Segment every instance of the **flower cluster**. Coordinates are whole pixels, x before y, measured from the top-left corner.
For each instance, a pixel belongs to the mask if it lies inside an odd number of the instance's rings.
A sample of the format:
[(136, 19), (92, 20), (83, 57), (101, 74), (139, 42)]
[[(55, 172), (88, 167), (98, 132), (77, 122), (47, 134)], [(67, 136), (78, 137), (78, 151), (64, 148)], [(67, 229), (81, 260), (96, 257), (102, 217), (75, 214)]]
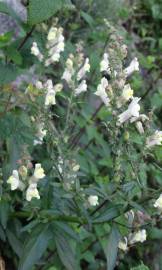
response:
[(47, 40), (46, 45), (47, 55), (45, 54), (43, 55), (40, 51), (39, 49), (36, 41), (33, 42), (31, 49), (31, 54), (35, 55), (38, 59), (40, 62), (44, 61), (44, 65), (47, 66), (59, 61), (61, 53), (62, 52), (64, 51), (64, 43), (63, 28), (60, 27), (58, 28), (54, 26), (52, 26), (49, 31), (47, 36)]
[(124, 237), (124, 239), (119, 241), (118, 247), (120, 247), (118, 248), (124, 251), (127, 251), (129, 246), (130, 246), (138, 242), (144, 243), (142, 242), (146, 241), (147, 236), (146, 231), (147, 230), (144, 229), (137, 231), (133, 233), (130, 233), (127, 239), (127, 237)]
[[(19, 171), (15, 170), (13, 170), (12, 175), (8, 178), (7, 183), (10, 184), (11, 188), (12, 191), (18, 189), (19, 189), (22, 191), (26, 190), (26, 199), (27, 201), (31, 201), (32, 198), (35, 198), (40, 199), (39, 190), (38, 192), (37, 185), (39, 180), (45, 177), (44, 169), (42, 168), (40, 163), (36, 163), (38, 164), (35, 164), (35, 167), (33, 175), (30, 177), (28, 177), (28, 171), (26, 167), (25, 166), (21, 166), (19, 169)], [(20, 178), (21, 176), (21, 180)]]

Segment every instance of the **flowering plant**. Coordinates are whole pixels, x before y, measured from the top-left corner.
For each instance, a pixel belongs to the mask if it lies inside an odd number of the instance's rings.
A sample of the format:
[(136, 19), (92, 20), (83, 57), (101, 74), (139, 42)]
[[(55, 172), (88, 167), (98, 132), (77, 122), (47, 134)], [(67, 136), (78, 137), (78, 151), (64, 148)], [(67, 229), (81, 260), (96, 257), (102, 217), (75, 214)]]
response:
[[(154, 124), (151, 112), (145, 115), (141, 97), (137, 97), (131, 86), (131, 77), (133, 73), (140, 71), (140, 65), (136, 57), (129, 61), (127, 53), (128, 49), (119, 33), (106, 19), (102, 27), (106, 32), (106, 40), (104, 45), (94, 44), (94, 48), (99, 51), (96, 67), (92, 64), (93, 60), (89, 56), (82, 41), (78, 40), (66, 46), (65, 30), (59, 26), (59, 21), (55, 19), (50, 22), (51, 26), (42, 24), (30, 33), (28, 48), (30, 61), (26, 78), (18, 78), (1, 85), (2, 108), (0, 114), (0, 124), (2, 128), (0, 148), (1, 152), (1, 160), (0, 235), (1, 240), (4, 245), (3, 257), (10, 258), (13, 269), (25, 270), (38, 269), (62, 269), (63, 265), (67, 270), (88, 269), (105, 269), (112, 270), (133, 247), (147, 241), (148, 228), (158, 222), (162, 209), (162, 197), (160, 190), (150, 186), (146, 167), (148, 159), (153, 166), (158, 166), (154, 152), (162, 141), (162, 133)], [(2, 64), (4, 65), (6, 57), (4, 49), (2, 56)], [(98, 253), (102, 258), (95, 263)]]

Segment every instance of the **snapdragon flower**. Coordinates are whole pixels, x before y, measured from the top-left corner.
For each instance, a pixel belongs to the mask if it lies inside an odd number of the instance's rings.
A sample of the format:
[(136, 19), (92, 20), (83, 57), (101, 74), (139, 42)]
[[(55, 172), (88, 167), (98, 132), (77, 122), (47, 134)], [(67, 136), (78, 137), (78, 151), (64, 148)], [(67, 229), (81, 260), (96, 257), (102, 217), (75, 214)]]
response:
[(143, 229), (141, 230), (140, 230), (132, 234), (130, 234), (129, 239), (129, 243), (131, 244), (135, 244), (133, 243), (140, 242), (142, 243), (146, 240), (147, 236), (146, 231), (147, 230)]
[(122, 113), (118, 116), (118, 121), (119, 125), (120, 125), (127, 121), (133, 117), (137, 117), (139, 116), (140, 106), (138, 103), (140, 99), (141, 98), (135, 97), (134, 96), (130, 104), (129, 105), (127, 110)]
[(39, 192), (37, 188), (37, 184), (35, 183), (31, 183), (27, 189), (26, 192), (26, 199), (27, 201), (31, 201), (33, 197), (34, 198), (40, 199), (40, 197)]
[(45, 105), (47, 106), (51, 105), (55, 105), (56, 103), (55, 97), (56, 93), (54, 89), (54, 87), (52, 82), (53, 81), (49, 79), (49, 81), (48, 79), (44, 86), (47, 90), (47, 93), (45, 99)]
[(137, 121), (136, 123), (136, 127), (139, 133), (140, 134), (144, 134), (144, 129), (141, 121)]
[(73, 59), (74, 57), (71, 53), (66, 61), (66, 67), (62, 76), (62, 80), (63, 79), (69, 84), (71, 83), (72, 79), (72, 77), (74, 74)]
[(124, 72), (127, 78), (129, 76), (135, 71), (139, 71), (139, 63), (137, 58), (135, 57), (131, 62), (129, 66), (128, 67), (124, 69)]
[(154, 207), (160, 209), (158, 210), (162, 211), (162, 194), (160, 194), (159, 198), (155, 201), (154, 206)]
[(120, 240), (118, 244), (118, 248), (124, 251), (127, 251), (128, 249), (128, 241), (127, 237), (124, 237), (124, 240)]
[(39, 90), (43, 89), (43, 83), (40, 81), (36, 81), (35, 84), (36, 88), (41, 89)]
[(88, 203), (89, 201), (90, 206), (95, 206), (99, 204), (98, 200), (98, 196), (94, 195), (90, 195), (88, 198)]
[(126, 101), (130, 100), (133, 96), (133, 90), (131, 88), (130, 84), (126, 84), (123, 89), (122, 94), (122, 98), (125, 102)]
[(60, 92), (63, 88), (63, 87), (62, 83), (56, 83), (58, 84), (54, 85), (53, 90), (54, 88), (55, 93)]
[(40, 62), (43, 61), (43, 56), (40, 51), (36, 42), (33, 42), (31, 49), (31, 54), (32, 54), (36, 56)]
[(20, 182), (19, 175), (17, 170), (13, 170), (12, 175), (8, 178), (7, 183), (11, 185), (11, 190), (15, 190), (19, 188)]
[(38, 130), (36, 136), (38, 138), (34, 140), (34, 145), (42, 144), (43, 143), (43, 139), (46, 135), (47, 134), (47, 130), (44, 129), (44, 123), (39, 123), (37, 126)]
[(146, 146), (148, 147), (152, 147), (156, 145), (161, 145), (162, 143), (162, 131), (160, 131), (156, 130), (154, 134), (151, 136), (147, 138), (146, 142)]
[(87, 72), (90, 72), (90, 69), (89, 58), (86, 58), (84, 64), (83, 65), (78, 72), (77, 77), (78, 82), (80, 80), (85, 76)]
[(106, 72), (109, 74), (111, 73), (109, 62), (109, 57), (108, 53), (104, 53), (103, 58), (100, 63), (100, 71), (103, 72), (105, 71)]
[(110, 100), (106, 92), (106, 88), (108, 87), (108, 82), (106, 78), (104, 76), (101, 80), (101, 83), (98, 85), (97, 90), (94, 94), (100, 97), (104, 104), (107, 106), (109, 105)]
[(65, 51), (64, 50), (64, 43), (63, 28), (59, 27), (60, 28), (52, 27), (51, 27), (48, 34), (47, 38), (47, 42), (46, 47), (48, 50), (48, 57), (45, 62), (45, 66), (49, 66), (51, 64), (59, 61), (61, 52)]
[(87, 85), (86, 80), (82, 80), (78, 87), (74, 90), (75, 97), (76, 95), (77, 97), (80, 93), (88, 91), (87, 90)]
[(33, 177), (37, 179), (37, 180), (41, 179), (45, 177), (44, 169), (42, 167), (40, 163), (36, 163), (38, 164), (35, 164), (35, 168), (33, 176), (35, 176)]

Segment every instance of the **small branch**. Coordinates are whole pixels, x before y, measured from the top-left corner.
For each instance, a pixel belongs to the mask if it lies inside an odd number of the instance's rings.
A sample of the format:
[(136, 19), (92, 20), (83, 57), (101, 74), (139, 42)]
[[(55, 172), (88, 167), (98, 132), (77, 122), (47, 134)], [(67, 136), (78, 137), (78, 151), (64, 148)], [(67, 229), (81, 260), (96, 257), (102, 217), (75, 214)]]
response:
[[(72, 141), (70, 146), (69, 147), (73, 149), (75, 148), (75, 147), (78, 143), (80, 139), (84, 133), (85, 129), (85, 127), (82, 127), (79, 131), (75, 136), (73, 139), (73, 141)], [(90, 121), (94, 120), (94, 119), (100, 110), (103, 106), (103, 103), (100, 104), (100, 105), (93, 114), (90, 119)]]
[(35, 26), (33, 26), (29, 32), (28, 32), (23, 40), (20, 44), (17, 50), (18, 50), (18, 51), (22, 49), (22, 48), (25, 44), (26, 42), (32, 34), (35, 28)]

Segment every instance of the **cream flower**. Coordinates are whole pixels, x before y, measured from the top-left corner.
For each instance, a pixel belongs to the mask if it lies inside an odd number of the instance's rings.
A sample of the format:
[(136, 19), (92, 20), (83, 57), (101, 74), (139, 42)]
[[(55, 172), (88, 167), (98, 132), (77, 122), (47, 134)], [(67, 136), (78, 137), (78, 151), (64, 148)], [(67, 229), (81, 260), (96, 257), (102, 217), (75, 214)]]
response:
[(130, 76), (134, 71), (139, 71), (139, 63), (137, 58), (136, 57), (131, 61), (130, 65), (126, 68), (125, 68), (124, 72), (126, 76)]
[(90, 195), (88, 198), (88, 203), (89, 201), (90, 206), (95, 206), (99, 204), (98, 200), (98, 196), (94, 195)]
[(35, 164), (34, 176), (33, 174), (34, 178), (35, 178), (39, 180), (40, 179), (44, 178), (45, 176), (44, 169), (42, 168), (40, 163), (39, 163)]
[(55, 105), (56, 103), (55, 97), (56, 93), (54, 89), (54, 87), (52, 82), (53, 81), (49, 79), (44, 86), (47, 90), (47, 93), (45, 99), (45, 105), (47, 106), (51, 105)]
[(162, 194), (160, 194), (159, 198), (155, 201), (154, 206), (154, 207), (158, 208), (161, 212), (162, 210)]
[(140, 99), (141, 98), (135, 97), (134, 97), (129, 105), (127, 110), (122, 113), (118, 116), (118, 121), (120, 125), (127, 121), (133, 117), (139, 117), (140, 105), (138, 103)]
[(35, 198), (40, 199), (40, 196), (37, 188), (37, 184), (35, 183), (31, 183), (28, 188), (26, 192), (26, 199), (27, 201), (31, 201), (32, 198)]
[(130, 86), (130, 84), (126, 84), (124, 87), (123, 91), (122, 92), (122, 97), (124, 101), (126, 101), (130, 100), (133, 96), (133, 91)]
[(108, 53), (104, 53), (102, 61), (100, 63), (100, 71), (103, 72), (104, 71), (108, 73), (109, 75), (111, 73), (109, 63), (109, 58)]
[(41, 90), (42, 88), (43, 90), (43, 85), (41, 81), (36, 81), (35, 85), (36, 87), (37, 88)]
[(136, 127), (138, 131), (140, 134), (144, 134), (144, 129), (141, 121), (137, 121), (136, 123)]
[(39, 123), (37, 127), (38, 129), (36, 136), (37, 136), (37, 139), (34, 140), (34, 145), (41, 144), (43, 143), (43, 139), (46, 135), (47, 134), (47, 130), (44, 129), (44, 123)]
[(148, 147), (152, 147), (156, 145), (161, 145), (162, 141), (162, 131), (160, 131), (156, 130), (154, 134), (151, 136), (147, 138), (146, 142), (146, 146)]
[(90, 69), (89, 58), (86, 58), (84, 64), (83, 65), (78, 72), (77, 77), (78, 82), (80, 80), (85, 76), (87, 72), (90, 72)]
[(80, 93), (85, 92), (87, 91), (87, 87), (86, 80), (82, 80), (78, 87), (74, 90), (75, 96), (78, 96)]
[(63, 78), (68, 84), (71, 83), (72, 79), (73, 74), (74, 75), (73, 60), (74, 56), (73, 55), (69, 55), (69, 57), (66, 62), (66, 67), (64, 72), (62, 76), (62, 80)]
[(53, 88), (56, 93), (59, 92), (61, 92), (62, 88), (63, 90), (63, 85), (60, 83), (56, 83), (58, 84), (54, 85), (54, 88)]
[(133, 243), (139, 242), (143, 243), (146, 239), (147, 236), (146, 231), (147, 230), (143, 229), (141, 230), (140, 230), (130, 235), (129, 240), (130, 238), (129, 243), (131, 244), (135, 244)]
[(51, 27), (48, 33), (47, 39), (48, 41), (52, 41), (52, 43), (54, 39), (55, 40), (57, 33), (57, 28), (55, 27)]
[(127, 251), (128, 249), (128, 242), (127, 237), (124, 237), (124, 241), (122, 240), (119, 241), (118, 248), (124, 251)]
[(51, 64), (59, 61), (61, 52), (64, 51), (64, 43), (63, 28), (59, 27), (60, 28), (52, 27), (51, 27), (48, 34), (47, 38), (47, 42), (46, 47), (48, 50), (48, 57), (45, 62), (45, 66), (49, 66)]
[(11, 190), (15, 190), (19, 188), (20, 183), (18, 171), (17, 170), (13, 170), (12, 175), (8, 178), (7, 183), (11, 185)]
[(104, 76), (101, 80), (101, 83), (98, 85), (97, 90), (94, 94), (100, 97), (104, 104), (107, 106), (109, 105), (110, 100), (106, 92), (106, 89), (108, 85), (108, 82), (106, 78)]
[(40, 51), (36, 42), (33, 42), (31, 49), (31, 54), (35, 55), (38, 59), (40, 61), (44, 60), (43, 59), (43, 56)]

